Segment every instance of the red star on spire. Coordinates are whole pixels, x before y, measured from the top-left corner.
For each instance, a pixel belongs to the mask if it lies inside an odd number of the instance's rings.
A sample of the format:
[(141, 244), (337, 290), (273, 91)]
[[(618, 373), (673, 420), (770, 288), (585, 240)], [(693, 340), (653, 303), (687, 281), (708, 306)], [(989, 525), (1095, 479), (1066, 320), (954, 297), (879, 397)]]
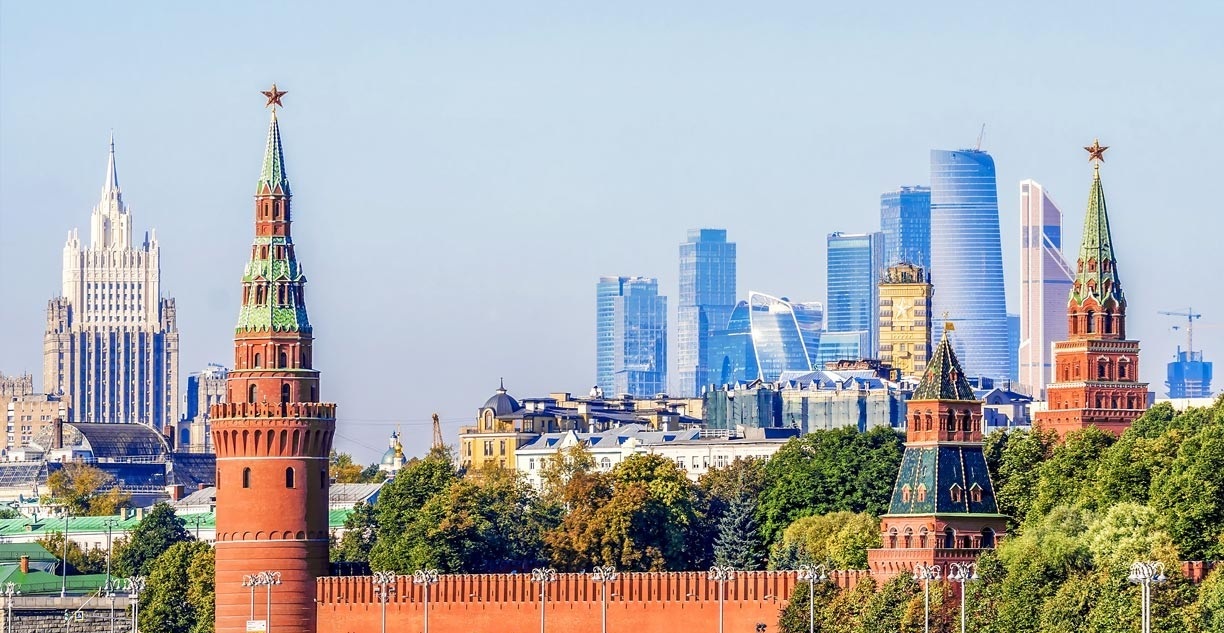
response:
[(261, 92), (267, 99), (266, 107), (274, 107), (278, 106), (283, 107), (281, 99), (288, 91), (278, 91), (276, 84), (273, 84), (270, 90)]

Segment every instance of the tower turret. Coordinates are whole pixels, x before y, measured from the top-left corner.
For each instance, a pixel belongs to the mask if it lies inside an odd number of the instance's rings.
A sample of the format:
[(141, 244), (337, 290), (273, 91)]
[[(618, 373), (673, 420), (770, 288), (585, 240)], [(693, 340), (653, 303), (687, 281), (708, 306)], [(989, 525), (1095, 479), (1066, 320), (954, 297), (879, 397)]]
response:
[(1125, 320), (1127, 303), (1119, 275), (1099, 168), (1106, 148), (1095, 141), (1087, 148), (1094, 169), (1075, 277), (1068, 301), (1068, 340), (1055, 343), (1052, 383), (1047, 388), (1047, 408), (1034, 416), (1036, 426), (1057, 431), (1060, 435), (1089, 426), (1096, 426), (1119, 436), (1147, 408), (1147, 384), (1139, 382), (1139, 341), (1127, 340)]
[[(319, 373), (312, 365), (312, 330), (307, 317), (304, 290), (305, 279), (292, 245), (290, 196), (275, 108), (284, 92), (273, 90), (264, 93), (273, 108), (263, 166), (255, 200), (255, 238), (242, 280), (242, 300), (235, 336), (235, 368), (227, 378), (227, 402), (211, 407), (212, 432), (217, 458), (216, 633), (246, 632), (246, 621), (251, 617), (248, 592), (242, 578), (264, 571), (279, 571), (282, 584), (276, 587), (271, 616), (276, 631), (283, 633), (313, 633), (315, 629), (315, 579), (328, 571), (328, 459), (335, 429), (335, 404), (319, 402)], [(266, 619), (269, 614), (256, 613), (254, 619)]]

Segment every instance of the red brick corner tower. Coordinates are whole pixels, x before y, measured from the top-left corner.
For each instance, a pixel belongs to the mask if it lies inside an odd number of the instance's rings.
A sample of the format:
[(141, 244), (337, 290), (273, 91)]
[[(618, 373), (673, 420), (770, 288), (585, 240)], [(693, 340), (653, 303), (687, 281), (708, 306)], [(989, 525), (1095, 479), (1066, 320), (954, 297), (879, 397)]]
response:
[(981, 405), (966, 378), (945, 331), (907, 408), (907, 435), (903, 457), (887, 514), (881, 516), (882, 548), (868, 550), (868, 563), (872, 576), (881, 584), (900, 574), (912, 574), (916, 564), (939, 565), (946, 575), (949, 562), (973, 563), (986, 550), (992, 549), (1005, 534), (1007, 517), (999, 513), (983, 449)]
[(1034, 415), (1037, 427), (1056, 431), (1061, 437), (1074, 430), (1094, 426), (1119, 436), (1147, 409), (1147, 383), (1139, 382), (1139, 342), (1126, 339), (1126, 299), (1118, 273), (1099, 168), (1106, 148), (1096, 143), (1086, 148), (1094, 165), (1094, 172), (1077, 266), (1077, 273), (1068, 302), (1069, 340), (1055, 343), (1054, 382), (1047, 387), (1047, 409)]
[[(276, 570), (283, 584), (272, 587), (271, 627), (278, 633), (313, 633), (316, 629), (315, 584), (328, 571), (328, 458), (335, 428), (335, 404), (319, 402), (319, 374), (312, 366), (312, 335), (304, 299), (305, 277), (296, 259), (291, 234), (291, 199), (275, 108), (284, 92), (264, 92), (273, 110), (255, 204), (255, 239), (243, 278), (242, 301), (235, 337), (235, 363), (227, 382), (227, 402), (211, 407), (212, 436), (217, 456), (216, 531), (216, 633), (244, 633), (251, 609), (250, 590), (242, 585), (244, 575)], [(264, 588), (259, 588), (253, 619), (266, 619)]]

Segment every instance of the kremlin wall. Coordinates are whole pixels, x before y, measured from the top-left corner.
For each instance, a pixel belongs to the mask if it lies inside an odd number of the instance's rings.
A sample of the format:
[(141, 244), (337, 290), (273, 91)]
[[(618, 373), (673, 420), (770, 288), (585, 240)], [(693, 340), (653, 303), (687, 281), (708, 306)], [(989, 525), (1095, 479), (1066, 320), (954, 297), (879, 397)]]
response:
[[(719, 582), (709, 580), (704, 572), (624, 573), (608, 584), (608, 630), (641, 633), (672, 633), (681, 622), (687, 630), (717, 631), (719, 608)], [(540, 585), (524, 574), (442, 576), (429, 592), (429, 628), (432, 633), (532, 633), (540, 630)], [(723, 623), (727, 631), (776, 631), (779, 613), (800, 583), (795, 572), (743, 572), (724, 584)], [(382, 610), (372, 577), (329, 577), (318, 580), (317, 607), (318, 633), (362, 633), (380, 630)], [(601, 586), (587, 574), (558, 574), (556, 582), (548, 583), (545, 616), (548, 630), (573, 631), (599, 631), (601, 620)], [(412, 576), (399, 576), (386, 605), (387, 631), (421, 631), (424, 627), (424, 587), (412, 584)], [(829, 580), (844, 588), (852, 588), (869, 574), (866, 570), (831, 571)]]

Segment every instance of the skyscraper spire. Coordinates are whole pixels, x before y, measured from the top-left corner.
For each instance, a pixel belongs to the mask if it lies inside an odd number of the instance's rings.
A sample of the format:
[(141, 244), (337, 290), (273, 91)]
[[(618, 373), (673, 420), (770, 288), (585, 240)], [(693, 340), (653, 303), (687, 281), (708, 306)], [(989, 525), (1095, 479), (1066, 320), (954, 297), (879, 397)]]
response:
[(117, 177), (114, 136), (112, 131), (110, 135), (107, 169), (103, 189), (103, 199), (116, 198), (120, 198), (120, 189)]

